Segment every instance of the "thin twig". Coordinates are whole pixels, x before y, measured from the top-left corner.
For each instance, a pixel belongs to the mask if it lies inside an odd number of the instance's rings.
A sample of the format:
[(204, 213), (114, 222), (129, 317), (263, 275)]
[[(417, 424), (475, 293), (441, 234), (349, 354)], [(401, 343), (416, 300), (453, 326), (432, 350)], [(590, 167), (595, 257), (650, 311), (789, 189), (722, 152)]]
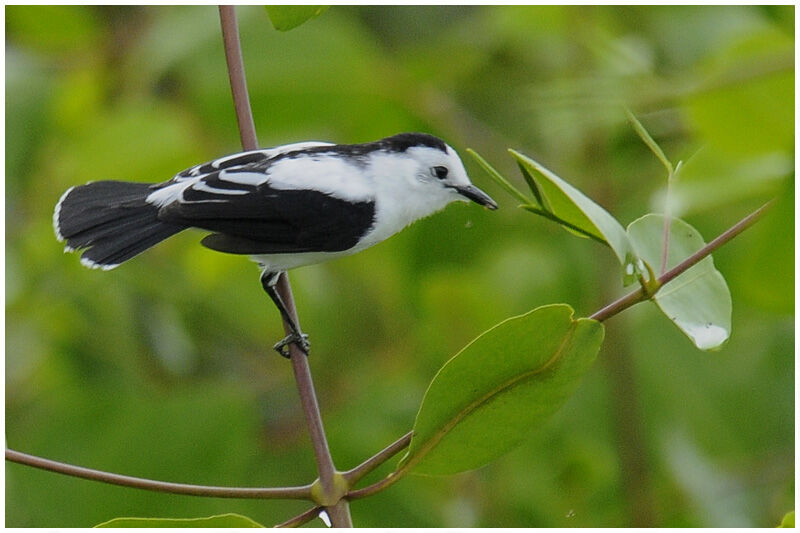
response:
[[(656, 286), (660, 288), (690, 268), (728, 242), (759, 220), (774, 203), (774, 199), (766, 203), (731, 227), (709, 243), (658, 278)], [(648, 299), (643, 288), (639, 289), (624, 296), (591, 315), (589, 318), (602, 322), (637, 303)]]
[(349, 485), (352, 486), (365, 476), (390, 459), (409, 445), (414, 432), (409, 432), (358, 466), (348, 471), (343, 474)]
[(386, 477), (381, 480), (361, 489), (351, 490), (347, 495), (347, 500), (352, 500), (364, 498), (370, 496), (387, 488), (400, 480), (409, 470), (411, 465), (407, 463), (404, 467), (397, 471), (391, 473)]
[[(336, 471), (329, 449), (320, 414), (307, 357), (293, 342), (289, 346), (290, 356), (304, 414), (311, 438), (323, 494), (330, 496), (336, 493), (335, 477)], [(248, 96), (235, 11), (234, 6), (220, 6), (219, 10), (231, 86), (243, 148), (247, 150), (257, 149), (256, 133)], [(299, 329), (299, 323), (287, 274), (283, 272), (275, 288)], [(336, 504), (326, 509), (335, 527), (352, 526), (347, 500), (341, 500)], [(284, 329), (289, 332), (291, 327), (284, 320)]]
[[(309, 430), (323, 490), (333, 490), (333, 478), (336, 473), (328, 445), (320, 413), (307, 357), (293, 342), (290, 346), (290, 357), (307, 425)], [(292, 292), (287, 275), (284, 271), (276, 286), (276, 290), (281, 297), (287, 309), (295, 324), (300, 327)], [(291, 332), (291, 326), (284, 321), (284, 329), (287, 334)], [(330, 486), (325, 485), (330, 482)]]
[(236, 15), (234, 6), (219, 6), (219, 10), (227, 65), (241, 141), (244, 150), (254, 150), (258, 148), (258, 144), (247, 87)]
[(286, 521), (274, 526), (276, 528), (292, 528), (301, 526), (318, 517), (324, 509), (322, 506), (316, 506)]
[(667, 283), (701, 260), (712, 253), (757, 222), (768, 210), (774, 206), (776, 200), (772, 199), (744, 218), (710, 242), (704, 247), (690, 256), (681, 263), (667, 272), (658, 279), (662, 285)]
[(53, 472), (94, 481), (146, 490), (186, 495), (225, 498), (280, 499), (311, 499), (311, 485), (297, 487), (275, 488), (250, 488), (207, 486), (167, 482), (134, 477), (86, 468), (39, 457), (9, 449), (5, 450), (5, 458), (9, 461)]

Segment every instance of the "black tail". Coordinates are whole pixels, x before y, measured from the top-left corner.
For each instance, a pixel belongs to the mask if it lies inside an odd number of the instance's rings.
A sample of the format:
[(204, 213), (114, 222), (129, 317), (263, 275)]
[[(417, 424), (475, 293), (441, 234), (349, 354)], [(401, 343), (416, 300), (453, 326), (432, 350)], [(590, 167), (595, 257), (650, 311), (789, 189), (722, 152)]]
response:
[(149, 184), (111, 181), (99, 181), (71, 188), (61, 198), (54, 209), (54, 227), (57, 238), (66, 244), (66, 251), (85, 250), (81, 257), (81, 263), (91, 268), (111, 269), (180, 231), (186, 227), (162, 222), (158, 218), (158, 206), (147, 203), (146, 199), (153, 190)]

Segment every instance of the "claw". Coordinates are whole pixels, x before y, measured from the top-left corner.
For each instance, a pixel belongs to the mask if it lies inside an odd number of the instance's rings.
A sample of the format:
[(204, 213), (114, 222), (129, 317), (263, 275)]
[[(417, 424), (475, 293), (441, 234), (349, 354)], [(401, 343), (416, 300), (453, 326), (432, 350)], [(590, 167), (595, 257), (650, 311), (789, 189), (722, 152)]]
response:
[(307, 356), (309, 352), (310, 346), (307, 334), (300, 334), (293, 332), (286, 336), (285, 338), (274, 345), (274, 349), (282, 356), (286, 358), (290, 358), (289, 345), (293, 343)]

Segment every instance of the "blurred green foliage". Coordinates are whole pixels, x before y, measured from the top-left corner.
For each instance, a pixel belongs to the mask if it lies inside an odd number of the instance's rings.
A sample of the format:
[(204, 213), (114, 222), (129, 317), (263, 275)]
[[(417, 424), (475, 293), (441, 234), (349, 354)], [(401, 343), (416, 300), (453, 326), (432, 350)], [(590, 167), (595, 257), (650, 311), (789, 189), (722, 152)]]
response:
[[(672, 159), (687, 162), (673, 189), (673, 214), (685, 218), (709, 240), (773, 195), (784, 199), (766, 219), (715, 254), (715, 264), (728, 280), (733, 299), (733, 337), (720, 353), (701, 353), (651, 306), (641, 305), (607, 323), (607, 340), (574, 397), (521, 447), (481, 470), (448, 477), (409, 477), (381, 494), (351, 504), (359, 526), (773, 526), (793, 506), (794, 492), (794, 90), (794, 6), (671, 7), (336, 7), (288, 33), (274, 31), (263, 7), (238, 8), (255, 123), (263, 146), (313, 139), (360, 143), (405, 130), (437, 133), (462, 152), (470, 145), (507, 176), (516, 175), (507, 147), (529, 154), (587, 193), (625, 224), (664, 205), (664, 171), (627, 122), (622, 106), (630, 107)], [(269, 349), (282, 332), (278, 316), (260, 290), (254, 264), (198, 247), (199, 233), (181, 234), (113, 272), (89, 271), (60, 249), (51, 228), (52, 208), (66, 187), (97, 179), (165, 180), (181, 169), (239, 148), (215, 7), (127, 7), (7, 6), (6, 17), (6, 439), (10, 448), (90, 467), (163, 480), (219, 485), (274, 486), (310, 482), (316, 474), (289, 366)], [(350, 468), (409, 430), (429, 380), (451, 355), (493, 324), (543, 304), (565, 301), (585, 316), (624, 291), (609, 251), (525, 214), (466, 157), (467, 170), (502, 204), (497, 213), (459, 204), (362, 254), (291, 273), (301, 319), (313, 342), (312, 368), (334, 457), (339, 468)], [(308, 508), (302, 502), (240, 501), (165, 495), (109, 486), (6, 464), (6, 526), (90, 526), (118, 516), (196, 517), (237, 511), (269, 526)]]

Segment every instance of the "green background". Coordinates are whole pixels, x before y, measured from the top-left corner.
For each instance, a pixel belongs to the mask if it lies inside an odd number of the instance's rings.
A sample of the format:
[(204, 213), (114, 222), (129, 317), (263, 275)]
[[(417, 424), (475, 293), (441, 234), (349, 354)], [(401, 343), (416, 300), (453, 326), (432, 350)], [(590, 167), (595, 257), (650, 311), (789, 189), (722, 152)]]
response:
[[(304, 140), (364, 142), (407, 130), (438, 134), (461, 153), (470, 146), (524, 188), (506, 148), (513, 147), (537, 159), (608, 209), (625, 225), (649, 211), (664, 211), (665, 172), (625, 119), (623, 105), (632, 109), (672, 160), (687, 164), (671, 193), (673, 211), (711, 239), (772, 196), (785, 198), (767, 218), (715, 254), (715, 263), (729, 283), (733, 299), (733, 336), (721, 352), (701, 353), (650, 303), (610, 319), (597, 361), (567, 404), (517, 449), (483, 469), (449, 477), (410, 476), (377, 496), (351, 504), (358, 526), (775, 526), (794, 502), (794, 7), (450, 7), (335, 7), (289, 33), (274, 31), (263, 7), (238, 8), (244, 55), (260, 145), (266, 146)], [(54, 240), (51, 209), (66, 188), (95, 179), (162, 181), (187, 167), (240, 148), (215, 7), (55, 7), (6, 7), (6, 443), (10, 448), (88, 467), (163, 480), (216, 485), (273, 486), (309, 483), (316, 475), (290, 367), (269, 348), (283, 334), (277, 313), (261, 291), (255, 266), (244, 258), (213, 253), (197, 245), (201, 232), (184, 232), (113, 272), (89, 271)], [(623, 293), (618, 265), (608, 250), (523, 211), (466, 156), (466, 169), (502, 206), (496, 213), (459, 203), (359, 255), (291, 273), (301, 320), (313, 343), (311, 364), (334, 458), (339, 469), (349, 469), (409, 430), (427, 385), (441, 364), (475, 336), (507, 317), (550, 303), (567, 302), (584, 317)], [(97, 484), (7, 463), (5, 492), (7, 526), (90, 526), (118, 516), (193, 517), (236, 511), (270, 526), (308, 508), (303, 502), (237, 501), (158, 494)]]

